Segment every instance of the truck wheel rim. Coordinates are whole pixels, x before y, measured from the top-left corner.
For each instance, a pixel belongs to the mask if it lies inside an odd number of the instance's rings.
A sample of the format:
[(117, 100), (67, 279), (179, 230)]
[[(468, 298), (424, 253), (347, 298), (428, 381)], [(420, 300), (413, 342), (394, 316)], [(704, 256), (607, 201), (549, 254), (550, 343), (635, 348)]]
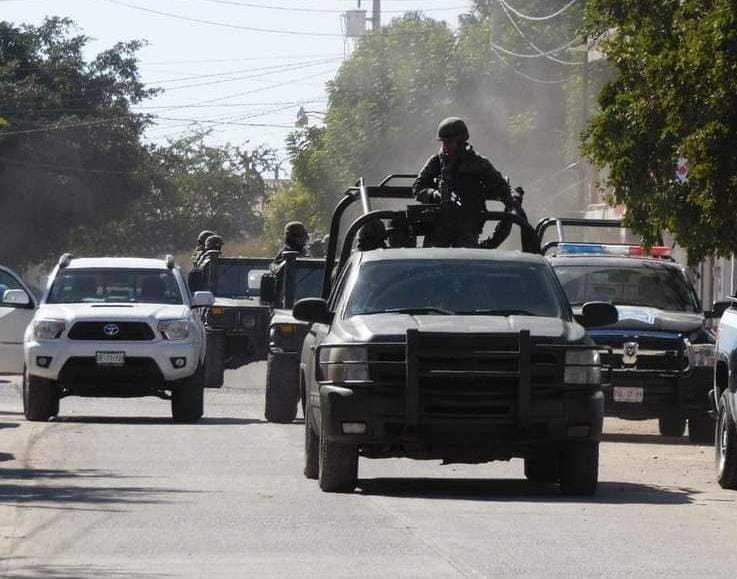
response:
[(726, 459), (728, 441), (729, 433), (727, 425), (727, 417), (725, 411), (720, 418), (718, 443), (719, 463), (719, 473), (723, 472)]

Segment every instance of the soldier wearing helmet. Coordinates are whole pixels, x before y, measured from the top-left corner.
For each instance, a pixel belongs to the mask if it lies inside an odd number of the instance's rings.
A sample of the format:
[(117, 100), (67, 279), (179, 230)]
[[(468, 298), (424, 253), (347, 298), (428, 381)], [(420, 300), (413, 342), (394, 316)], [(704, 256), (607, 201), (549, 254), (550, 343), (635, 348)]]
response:
[(192, 254), (192, 262), (194, 266), (198, 266), (197, 265), (205, 251), (205, 243), (208, 237), (216, 234), (212, 231), (208, 230), (203, 230), (198, 236), (196, 245), (195, 249)]
[(380, 220), (375, 220), (367, 223), (360, 228), (358, 232), (357, 249), (360, 251), (370, 251), (376, 249), (383, 249), (387, 248), (386, 242), (387, 232), (384, 223)]
[(204, 244), (204, 250), (196, 266), (201, 269), (211, 260), (221, 255), (224, 243), (222, 237), (216, 234), (208, 236)]
[[(442, 144), (439, 152), (428, 160), (413, 185), (413, 193), (416, 199), (424, 203), (436, 203), (445, 208), (444, 221), (433, 233), (425, 237), (424, 246), (465, 247), (477, 247), (484, 223), (482, 215), (486, 208), (486, 199), (502, 201), (508, 209), (521, 207), (523, 191), (519, 188), (513, 192), (505, 179), (489, 160), (477, 153), (469, 143), (469, 132), (464, 119), (451, 116), (440, 123), (438, 129), (438, 139)], [(511, 228), (511, 223), (501, 222), (497, 227), (494, 238), (497, 245), (506, 238)]]
[(275, 257), (274, 262), (279, 264), (283, 259), (283, 254), (288, 251), (298, 252), (300, 256), (305, 256), (307, 243), (309, 240), (309, 235), (304, 224), (298, 221), (293, 221), (286, 224), (284, 231), (284, 245)]

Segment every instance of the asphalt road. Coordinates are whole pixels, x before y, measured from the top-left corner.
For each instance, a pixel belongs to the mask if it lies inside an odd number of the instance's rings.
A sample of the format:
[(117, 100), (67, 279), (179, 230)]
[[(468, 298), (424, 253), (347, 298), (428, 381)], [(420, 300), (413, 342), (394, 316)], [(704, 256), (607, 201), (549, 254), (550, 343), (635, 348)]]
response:
[(529, 484), (523, 477), (521, 461), (475, 466), (446, 466), (402, 460), (360, 461), (360, 490), (351, 495), (326, 495), (302, 476), (303, 425), (269, 425), (262, 420), (264, 364), (228, 373), (225, 389), (206, 391), (206, 418), (194, 426), (170, 423), (168, 402), (151, 398), (126, 400), (63, 399), (60, 417), (46, 425), (22, 420), (18, 382), (0, 383), (0, 577), (72, 577), (457, 577), (733, 577), (737, 564), (737, 493), (721, 490), (713, 479), (713, 449), (655, 436), (656, 424), (608, 421), (606, 441), (602, 446), (600, 491), (591, 501), (562, 498), (554, 487)]

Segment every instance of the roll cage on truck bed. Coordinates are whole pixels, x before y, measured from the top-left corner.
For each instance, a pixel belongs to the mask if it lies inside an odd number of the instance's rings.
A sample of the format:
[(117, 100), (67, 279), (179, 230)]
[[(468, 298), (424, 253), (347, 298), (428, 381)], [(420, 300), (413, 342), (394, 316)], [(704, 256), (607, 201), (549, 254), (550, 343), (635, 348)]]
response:
[[(427, 234), (442, 216), (443, 207), (413, 203), (411, 187), (395, 184), (414, 175), (391, 175), (376, 186), (366, 186), (362, 180), (346, 191), (333, 212), (321, 296), (295, 303), (294, 317), (311, 324), (303, 345), (300, 367), (300, 391), (305, 420), (305, 477), (318, 479), (324, 491), (351, 491), (357, 483), (358, 457), (381, 458), (396, 456), (473, 463), (524, 457), (526, 477), (534, 481), (559, 483), (563, 494), (593, 494), (598, 478), (598, 445), (603, 421), (602, 369), (597, 350), (581, 325), (592, 326), (616, 322), (616, 312), (611, 304), (589, 303), (575, 319), (553, 272), (542, 257), (536, 230), (524, 219), (508, 212), (486, 211), (484, 221), (507, 221), (519, 227), (522, 253), (481, 249), (433, 248), (418, 250), (416, 238)], [(420, 312), (389, 312), (373, 322), (388, 326), (377, 333), (350, 334), (349, 318), (343, 318), (335, 309), (350, 293), (351, 283), (345, 283), (349, 265), (360, 280), (362, 262), (381, 263), (398, 259), (437, 261), (438, 266), (450, 260), (537, 268), (554, 289), (551, 299), (561, 307), (559, 317), (531, 316), (525, 313), (485, 314), (470, 322), (468, 317), (442, 316), (446, 329), (436, 331), (420, 324), (437, 321)], [(405, 223), (404, 235), (414, 240), (408, 249), (353, 252), (355, 238), (362, 227), (375, 220)], [(348, 208), (360, 202), (361, 215), (352, 222), (341, 239), (341, 221)], [(403, 210), (374, 209), (372, 201), (410, 201)]]

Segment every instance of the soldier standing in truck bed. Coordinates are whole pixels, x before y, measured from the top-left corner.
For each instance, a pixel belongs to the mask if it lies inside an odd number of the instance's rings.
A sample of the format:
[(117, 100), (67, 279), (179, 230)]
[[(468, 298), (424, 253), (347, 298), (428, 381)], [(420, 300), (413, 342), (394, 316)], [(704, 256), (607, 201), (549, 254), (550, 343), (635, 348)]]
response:
[[(469, 133), (466, 123), (458, 117), (451, 117), (442, 121), (438, 128), (438, 138), (442, 143), (440, 151), (426, 162), (413, 186), (413, 193), (416, 199), (423, 203), (440, 204), (444, 211), (441, 215), (443, 219), (424, 240), (424, 246), (453, 247), (477, 247), (484, 223), (483, 216), (487, 199), (502, 201), (507, 211), (514, 211), (523, 215), (521, 208), (523, 192), (519, 187), (513, 192), (505, 179), (489, 160), (477, 153), (469, 143)], [(498, 245), (507, 237), (511, 228), (511, 222), (500, 222), (492, 238), (483, 244), (487, 246)]]

